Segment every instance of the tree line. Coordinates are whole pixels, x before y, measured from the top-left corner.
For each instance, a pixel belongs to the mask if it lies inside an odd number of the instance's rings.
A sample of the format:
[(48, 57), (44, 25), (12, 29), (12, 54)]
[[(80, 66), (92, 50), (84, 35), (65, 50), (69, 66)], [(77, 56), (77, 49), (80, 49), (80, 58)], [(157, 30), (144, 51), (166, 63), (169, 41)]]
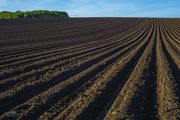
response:
[(67, 18), (69, 17), (67, 13), (65, 12), (60, 11), (56, 11), (40, 10), (36, 10), (32, 11), (28, 11), (22, 12), (24, 11), (18, 11), (14, 12), (4, 11), (0, 12), (0, 19), (15, 19), (30, 18), (46, 18), (53, 17), (58, 18), (60, 17)]

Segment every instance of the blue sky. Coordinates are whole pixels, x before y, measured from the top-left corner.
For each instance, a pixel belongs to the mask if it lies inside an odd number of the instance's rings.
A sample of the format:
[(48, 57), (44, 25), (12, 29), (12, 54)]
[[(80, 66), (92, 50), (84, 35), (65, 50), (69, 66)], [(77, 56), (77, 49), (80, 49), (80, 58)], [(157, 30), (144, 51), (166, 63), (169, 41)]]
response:
[(180, 17), (180, 0), (0, 0), (0, 11), (13, 11), (20, 10), (24, 11), (31, 10), (37, 10), (41, 9), (54, 10), (66, 11), (72, 17)]

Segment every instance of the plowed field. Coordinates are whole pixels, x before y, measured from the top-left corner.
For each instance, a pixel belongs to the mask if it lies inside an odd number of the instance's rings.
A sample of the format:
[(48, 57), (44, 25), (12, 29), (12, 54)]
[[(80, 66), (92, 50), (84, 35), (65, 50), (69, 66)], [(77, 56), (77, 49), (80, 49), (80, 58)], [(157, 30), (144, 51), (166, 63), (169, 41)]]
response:
[(5, 120), (11, 119), (26, 120), (53, 120), (51, 119), (60, 120), (180, 120), (180, 19), (120, 18), (72, 18), (68, 19), (57, 19), (1, 20), (0, 23), (0, 119)]

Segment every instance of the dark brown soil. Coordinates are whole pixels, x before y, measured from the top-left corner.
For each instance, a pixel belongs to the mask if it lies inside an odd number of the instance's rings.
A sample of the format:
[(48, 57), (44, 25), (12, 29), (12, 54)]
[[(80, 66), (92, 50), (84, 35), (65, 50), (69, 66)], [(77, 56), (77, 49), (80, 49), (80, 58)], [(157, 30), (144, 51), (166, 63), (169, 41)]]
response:
[(180, 120), (180, 19), (174, 19), (122, 18), (71, 18), (69, 19), (50, 19), (16, 20), (0, 20), (0, 119), (7, 120), (7, 119), (30, 120), (41, 119), (54, 120), (103, 120), (130, 120)]

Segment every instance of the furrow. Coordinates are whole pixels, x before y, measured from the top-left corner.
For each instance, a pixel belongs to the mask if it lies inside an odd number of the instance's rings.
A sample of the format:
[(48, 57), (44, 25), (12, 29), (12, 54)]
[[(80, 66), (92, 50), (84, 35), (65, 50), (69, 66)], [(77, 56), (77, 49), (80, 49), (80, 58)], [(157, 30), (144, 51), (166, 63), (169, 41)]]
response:
[[(68, 106), (67, 105), (71, 103), (71, 101), (77, 97), (78, 97), (77, 95), (81, 94), (78, 92), (82, 92), (88, 88), (88, 86), (93, 85), (91, 84), (95, 84), (96, 81), (95, 80), (99, 78), (97, 77), (100, 77), (104, 72), (105, 74), (106, 69), (105, 69), (96, 76), (92, 80), (85, 84), (77, 90), (75, 91), (71, 94), (66, 97), (62, 100), (58, 101), (55, 105), (43, 114), (40, 118), (41, 119), (51, 119), (56, 116), (57, 116), (58, 112), (60, 113), (64, 109)], [(92, 110), (90, 107), (88, 110), (94, 111), (93, 113), (89, 112), (92, 113), (87, 115), (89, 116), (85, 116), (90, 119), (94, 119), (95, 118), (92, 118), (96, 116), (91, 116), (96, 113), (97, 114), (98, 114), (97, 112), (97, 108), (96, 110)], [(101, 105), (98, 107), (96, 106), (99, 110), (100, 113), (100, 109), (98, 108), (101, 108), (103, 105), (105, 103), (101, 101)], [(106, 93), (100, 97), (101, 98), (103, 96), (105, 96), (105, 94), (109, 94), (107, 92), (103, 92)], [(109, 100), (107, 98), (103, 98), (104, 101), (105, 101)], [(92, 104), (96, 105), (98, 104), (99, 106), (99, 103), (95, 104), (97, 103), (95, 103)], [(111, 90), (110, 92), (108, 88), (109, 93), (112, 93)], [(137, 47), (132, 48), (134, 49)], [(129, 66), (130, 65), (126, 66), (129, 67)], [(64, 104), (65, 103), (67, 104)]]
[[(1, 78), (5, 78), (2, 76), (6, 76), (6, 78), (9, 77), (13, 76), (15, 73), (17, 75), (22, 73), (22, 71), (23, 73), (25, 69), (27, 71), (28, 70), (29, 71), (33, 68), (34, 69), (38, 67), (42, 67), (44, 65), (50, 64), (55, 61), (60, 61), (58, 60), (62, 58), (57, 59), (53, 58), (56, 60), (53, 60), (49, 59), (52, 61), (47, 62), (49, 61), (47, 61), (48, 59), (42, 60), (44, 61), (38, 61), (42, 63), (43, 62), (44, 62), (41, 66), (38, 62), (37, 60), (37, 64), (33, 63), (29, 65), (25, 65), (25, 66), (12, 69), (9, 70), (9, 69), (3, 71), (3, 69), (1, 73), (1, 75), (2, 73)], [(76, 56), (77, 56), (77, 54), (76, 54), (71, 57)], [(80, 51), (80, 55), (81, 53), (83, 51)], [(12, 73), (15, 72), (14, 74)]]
[[(107, 113), (104, 119), (107, 120), (111, 120), (111, 119), (115, 120), (134, 119), (144, 119), (149, 120), (156, 119), (156, 116), (153, 110), (155, 110), (154, 106), (155, 104), (155, 93), (154, 89), (153, 82), (155, 82), (155, 78), (150, 75), (153, 71), (150, 65), (153, 65), (153, 48), (155, 41), (155, 29), (156, 31), (155, 27), (149, 34), (151, 34), (150, 41), (144, 52), (139, 60), (136, 65), (130, 76), (120, 92), (116, 98), (111, 108)], [(152, 94), (154, 93), (154, 96), (151, 98), (146, 94), (149, 92)], [(154, 99), (154, 100), (152, 100), (150, 99)]]
[(173, 48), (177, 53), (180, 53), (180, 47), (179, 46), (180, 44), (177, 44), (179, 43), (175, 41), (179, 41), (178, 40), (180, 37), (178, 38), (179, 37), (176, 38), (172, 36), (172, 28), (169, 28), (168, 25), (167, 25), (163, 23), (162, 24), (164, 25), (162, 26), (164, 30), (162, 31), (164, 32), (166, 37), (167, 37), (167, 41)]
[[(164, 53), (165, 53), (167, 60), (169, 64), (169, 66), (171, 69), (173, 77), (178, 84), (176, 87), (178, 87), (180, 90), (180, 80), (179, 82), (180, 74), (180, 57), (179, 55), (180, 53), (177, 53), (176, 50), (175, 52), (173, 48), (168, 41), (168, 37), (166, 33), (164, 32), (167, 30), (163, 29), (163, 25), (162, 24), (161, 31), (160, 31), (162, 35), (161, 39), (162, 37), (162, 48)], [(172, 39), (169, 40), (172, 41)]]
[[(33, 68), (33, 70), (35, 70), (35, 68), (31, 66), (31, 68)], [(47, 66), (47, 64), (44, 63), (44, 65), (46, 65)], [(20, 72), (22, 71), (24, 75), (24, 72), (22, 70)], [(58, 60), (54, 60), (54, 61), (58, 61)], [(11, 76), (13, 76), (11, 72)], [(6, 76), (6, 77), (10, 77), (10, 76)], [(1, 74), (3, 74), (3, 72)], [(52, 62), (52, 61), (49, 61)], [(37, 66), (36, 67), (37, 68)], [(14, 71), (14, 69), (13, 70)], [(10, 71), (9, 72), (10, 73)], [(123, 42), (123, 41), (122, 41)], [(81, 52), (82, 52), (82, 51)], [(67, 56), (67, 55), (66, 55)], [(61, 58), (60, 59), (61, 59)], [(34, 65), (33, 65), (34, 66)], [(18, 69), (18, 68), (17, 68)], [(20, 68), (19, 68), (20, 69)], [(31, 71), (30, 71), (31, 72)], [(17, 76), (17, 75), (16, 75)], [(14, 77), (15, 77), (15, 76)]]
[(156, 52), (157, 64), (157, 89), (158, 107), (158, 114), (160, 119), (163, 120), (173, 120), (178, 119), (180, 118), (179, 114), (180, 116), (179, 101), (178, 103), (179, 97), (176, 92), (176, 89), (178, 88), (175, 87), (176, 83), (173, 78), (171, 69), (169, 68), (169, 64), (165, 55), (162, 49), (162, 35), (160, 32), (160, 24), (157, 31), (157, 44), (156, 48), (157, 54)]
[[(64, 65), (66, 65), (70, 67), (76, 66), (77, 65), (72, 65), (76, 63), (79, 64), (78, 67), (80, 64), (76, 62), (80, 61), (81, 58), (79, 57), (78, 56), (76, 60), (76, 58), (68, 59), (68, 61), (63, 62), (59, 62), (54, 64), (47, 67), (41, 68), (37, 70), (34, 70), (30, 72), (25, 73), (16, 77), (12, 77), (4, 80), (2, 81), (1, 81), (0, 85), (2, 89), (1, 88), (1, 92), (4, 88), (5, 91), (6, 87), (7, 87), (11, 85), (16, 84), (16, 83), (21, 81), (23, 82), (24, 80), (29, 78), (33, 80), (34, 79), (34, 80), (38, 79), (35, 77), (38, 76), (36, 75), (41, 76), (45, 75), (46, 77), (46, 73), (48, 75), (50, 75), (50, 73), (52, 74), (51, 70), (52, 71), (55, 73), (57, 71), (59, 71), (60, 73), (62, 67), (63, 68), (68, 68)], [(124, 45), (120, 43), (119, 43), (114, 46), (116, 46), (118, 47), (118, 44), (121, 46), (124, 46), (132, 43), (131, 41), (133, 40), (128, 41), (127, 43), (123, 43), (126, 45)], [(84, 54), (83, 56), (82, 54), (82, 61), (85, 57)], [(27, 80), (24, 82), (31, 82), (33, 81), (29, 81)], [(71, 65), (67, 65), (68, 62)], [(73, 61), (73, 64), (72, 63), (71, 61)], [(112, 47), (113, 47), (113, 46), (109, 46)], [(90, 54), (92, 53), (87, 53)], [(42, 77), (37, 77), (40, 78)], [(129, 39), (131, 39), (130, 37)], [(43, 74), (44, 72), (45, 74)], [(32, 76), (33, 78), (31, 78)], [(49, 71), (46, 71), (47, 70)]]
[[(137, 47), (130, 51), (119, 59), (111, 66), (107, 68), (107, 70), (97, 77), (96, 81), (90, 84), (89, 87), (85, 88), (84, 92), (80, 93), (78, 93), (77, 97), (71, 102), (68, 105), (55, 119), (86, 119), (84, 118), (94, 119), (97, 117), (101, 110), (104, 105), (102, 104), (106, 104), (106, 98), (108, 101), (108, 98), (104, 96), (107, 95), (113, 92), (113, 88), (119, 83), (119, 81), (116, 77), (123, 75), (125, 71), (133, 65), (132, 61), (136, 61), (139, 57), (143, 50), (143, 49), (147, 44), (148, 42), (146, 38), (138, 47)], [(87, 111), (92, 111), (94, 112), (89, 112)], [(102, 101), (103, 99), (104, 101), (104, 102)], [(123, 84), (123, 79), (122, 82)], [(112, 88), (113, 85), (114, 87)], [(97, 102), (100, 101), (102, 102)]]
[[(93, 71), (91, 71), (90, 73), (86, 71), (92, 70), (92, 68), (89, 68), (81, 73), (83, 75), (83, 73), (87, 76), (88, 74), (92, 74), (93, 73)], [(63, 82), (66, 83), (66, 84), (71, 81), (71, 82), (74, 82), (74, 80), (72, 81), (72, 78), (68, 81), (67, 79), (66, 81)], [(79, 77), (80, 75), (78, 74), (75, 76), (74, 77)], [(61, 84), (57, 85), (60, 86)], [(54, 89), (57, 88), (56, 86)], [(100, 62), (102, 64), (103, 62)], [(47, 95), (46, 93), (45, 95)], [(85, 79), (86, 77), (84, 78)], [(79, 80), (79, 79), (76, 79)], [(55, 91), (58, 92), (58, 91)], [(99, 66), (99, 65), (98, 65)], [(86, 72), (87, 72), (87, 73)], [(92, 72), (92, 73), (91, 72)], [(85, 73), (86, 73), (86, 74)], [(87, 73), (88, 73), (88, 74)], [(86, 75), (87, 74), (87, 75)], [(81, 79), (82, 79), (82, 78)], [(59, 88), (59, 87), (58, 87)], [(36, 98), (36, 97), (35, 97)]]

